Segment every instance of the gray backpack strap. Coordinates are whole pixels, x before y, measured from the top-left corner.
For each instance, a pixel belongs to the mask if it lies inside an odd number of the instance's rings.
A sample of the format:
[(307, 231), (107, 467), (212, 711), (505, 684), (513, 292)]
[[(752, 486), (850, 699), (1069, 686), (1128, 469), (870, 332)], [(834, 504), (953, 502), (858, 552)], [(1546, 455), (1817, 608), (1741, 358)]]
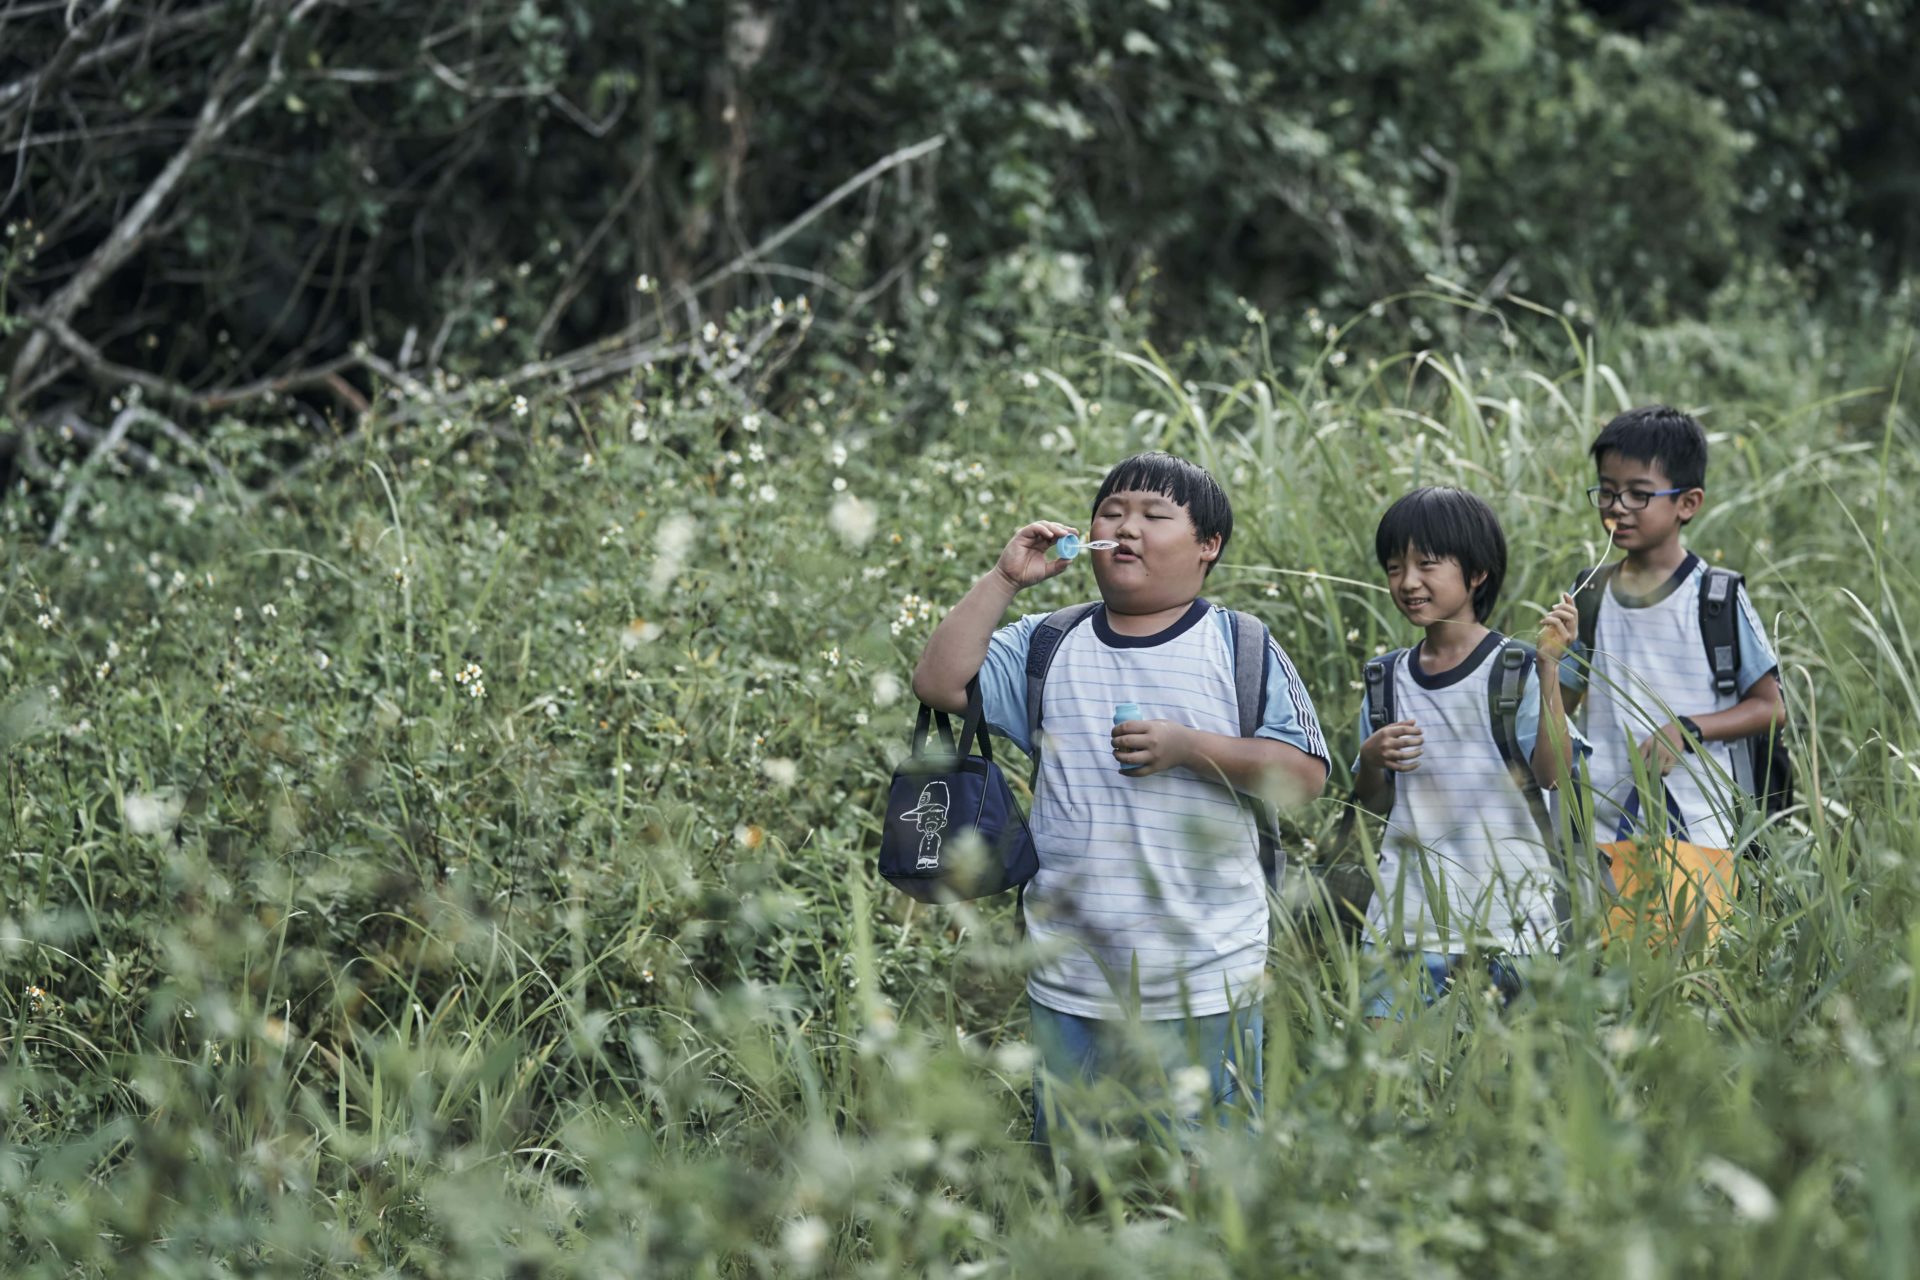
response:
[(1267, 657), (1268, 629), (1259, 619), (1240, 611), (1229, 611), (1233, 627), (1235, 685), (1239, 717), (1239, 737), (1254, 737), (1263, 722), (1267, 685)]
[(1070, 630), (1088, 617), (1098, 606), (1098, 602), (1085, 602), (1060, 609), (1044, 618), (1031, 636), (1026, 669), (1027, 727), (1033, 765), (1032, 781), (1037, 785), (1040, 757), (1040, 731), (1044, 690), (1047, 674), (1060, 644)]
[[(1234, 675), (1240, 737), (1254, 737), (1263, 722), (1267, 688), (1267, 652), (1269, 633), (1265, 624), (1251, 614), (1231, 610), (1227, 612), (1232, 626)], [(1258, 835), (1258, 859), (1271, 887), (1278, 888), (1281, 864), (1277, 826), (1270, 808), (1258, 798), (1248, 796), (1247, 800), (1254, 816)]]
[(1523, 750), (1519, 737), (1518, 718), (1527, 679), (1535, 664), (1536, 650), (1523, 642), (1509, 638), (1503, 640), (1495, 656), (1496, 667), (1489, 677), (1488, 690), (1490, 730), (1503, 761), (1526, 797), (1534, 819), (1544, 838), (1551, 841), (1553, 829), (1542, 790), (1533, 774), (1531, 761)]

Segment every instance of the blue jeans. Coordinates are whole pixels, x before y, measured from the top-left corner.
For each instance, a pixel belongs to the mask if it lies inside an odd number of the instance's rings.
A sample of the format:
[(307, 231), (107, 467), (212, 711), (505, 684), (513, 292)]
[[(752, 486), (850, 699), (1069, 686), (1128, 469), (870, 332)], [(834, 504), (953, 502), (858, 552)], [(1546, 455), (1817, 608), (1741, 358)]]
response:
[[(1419, 952), (1419, 996), (1423, 1006), (1429, 1006), (1449, 990), (1459, 974), (1477, 969), (1483, 970), (1499, 994), (1503, 1006), (1510, 1004), (1522, 991), (1521, 980), (1509, 958), (1495, 955), (1472, 958), (1463, 953)], [(1394, 991), (1394, 976), (1384, 964), (1369, 975), (1366, 985), (1367, 997), (1362, 1016), (1371, 1019), (1405, 1020), (1409, 1012), (1397, 998), (1407, 993)], [(1363, 949), (1370, 956), (1381, 956), (1380, 948), (1368, 946)], [(1395, 952), (1403, 960), (1407, 953)]]
[[(1182, 1131), (1194, 1128), (1208, 1109), (1225, 1107), (1245, 1095), (1257, 1111), (1262, 1095), (1263, 1013), (1258, 1006), (1216, 1015), (1155, 1021), (1093, 1019), (1057, 1011), (1030, 999), (1030, 1039), (1039, 1057), (1033, 1084), (1033, 1143), (1048, 1148), (1050, 1128), (1066, 1116), (1085, 1126), (1125, 1120), (1166, 1123), (1171, 1118)], [(1184, 1071), (1189, 1067), (1206, 1072), (1205, 1084)], [(1049, 1091), (1047, 1079), (1065, 1087)]]

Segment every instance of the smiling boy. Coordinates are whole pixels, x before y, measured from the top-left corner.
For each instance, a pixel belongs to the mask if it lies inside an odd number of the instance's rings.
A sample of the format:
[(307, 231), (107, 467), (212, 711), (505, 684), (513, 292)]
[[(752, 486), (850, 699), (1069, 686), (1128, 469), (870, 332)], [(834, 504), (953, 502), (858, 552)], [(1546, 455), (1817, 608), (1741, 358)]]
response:
[[(1206, 470), (1167, 454), (1141, 454), (1110, 470), (1093, 504), (1090, 538), (1118, 544), (1089, 554), (1101, 599), (1096, 605), (997, 625), (1020, 591), (1072, 569), (1078, 559), (1047, 559), (1047, 551), (1074, 527), (1046, 520), (1025, 526), (931, 635), (912, 679), (916, 695), (936, 709), (962, 711), (969, 681), (978, 674), (986, 721), (1039, 761), (1030, 824), (1041, 866), (1024, 895), (1025, 920), (1038, 957), (1028, 978), (1033, 1037), (1045, 1075), (1062, 1080), (1138, 1076), (1127, 1060), (1140, 1039), (1126, 1030), (1143, 1026), (1156, 1047), (1142, 1079), (1203, 1067), (1217, 1103), (1260, 1090), (1260, 988), (1268, 939), (1268, 908), (1255, 819), (1243, 796), (1265, 794), (1293, 802), (1319, 795), (1328, 773), (1327, 752), (1311, 702), (1285, 654), (1266, 636), (1258, 730), (1242, 737), (1234, 616), (1199, 597), (1232, 533), (1228, 498)], [(1035, 1141), (1047, 1142), (1048, 1113), (1036, 1075)], [(1138, 703), (1142, 718), (1114, 724), (1115, 708)], [(1037, 671), (1040, 706), (1028, 706)]]
[[(1576, 607), (1565, 598), (1542, 621), (1539, 651), (1486, 626), (1503, 586), (1508, 554), (1499, 521), (1484, 501), (1461, 489), (1437, 487), (1415, 490), (1392, 504), (1377, 526), (1375, 550), (1395, 606), (1423, 634), (1419, 643), (1368, 663), (1354, 791), (1360, 803), (1388, 817), (1379, 857), (1380, 890), (1370, 910), (1368, 933), (1372, 946), (1420, 959), (1424, 999), (1440, 994), (1465, 967), (1483, 968), (1509, 997), (1518, 987), (1509, 958), (1550, 949), (1558, 941), (1564, 878), (1540, 795), (1568, 774), (1577, 741), (1568, 729), (1556, 673), (1558, 661), (1577, 632)], [(1372, 979), (1366, 1016), (1379, 1020), (1402, 1012), (1382, 971)]]
[[(1588, 575), (1580, 595), (1582, 639), (1560, 675), (1593, 751), (1590, 773), (1595, 841), (1615, 840), (1625, 804), (1635, 789), (1636, 757), (1649, 778), (1664, 778), (1664, 795), (1646, 797), (1648, 811), (1664, 802), (1698, 846), (1733, 849), (1739, 796), (1757, 786), (1751, 740), (1776, 728), (1785, 717), (1775, 658), (1761, 623), (1738, 577), (1711, 572), (1683, 543), (1683, 532), (1704, 506), (1708, 442), (1696, 419), (1663, 405), (1621, 413), (1604, 427), (1590, 448), (1598, 481), (1587, 493), (1624, 560)], [(1702, 618), (1714, 607), (1734, 609), (1733, 645), (1707, 645)]]

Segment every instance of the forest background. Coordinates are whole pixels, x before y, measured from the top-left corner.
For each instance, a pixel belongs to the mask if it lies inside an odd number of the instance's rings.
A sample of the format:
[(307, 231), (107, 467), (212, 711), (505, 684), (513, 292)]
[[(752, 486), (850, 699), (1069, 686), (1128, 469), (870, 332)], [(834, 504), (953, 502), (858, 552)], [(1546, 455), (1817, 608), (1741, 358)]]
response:
[[(11, 1), (0, 8), (1, 748), (4, 752), (0, 1233), (9, 1274), (198, 1273), (206, 1264), (298, 1274), (929, 1272), (1481, 1274), (1559, 1264), (1608, 1274), (1907, 1274), (1920, 1248), (1920, 1167), (1898, 1134), (1920, 1100), (1915, 764), (1915, 422), (1905, 403), (1920, 236), (1920, 28), (1913, 3), (1011, 3), (781, 4)], [(1582, 445), (1613, 410), (1658, 399), (1699, 411), (1716, 450), (1699, 550), (1746, 571), (1782, 652), (1802, 793), (1720, 953), (1575, 963), (1513, 1016), (1451, 1001), (1388, 1042), (1356, 1025), (1356, 958), (1300, 905), (1275, 939), (1268, 1099), (1258, 1140), (1219, 1142), (1193, 1177), (1130, 1147), (1093, 1157), (1099, 1207), (1060, 1193), (1025, 1151), (1020, 952), (1005, 908), (916, 914), (870, 874), (878, 797), (909, 720), (904, 680), (930, 623), (1030, 515), (1074, 519), (1107, 463), (1141, 446), (1192, 453), (1226, 479), (1242, 523), (1216, 594), (1262, 613), (1294, 657), (1337, 738), (1365, 655), (1405, 638), (1372, 582), (1371, 523), (1410, 483), (1463, 482), (1496, 500), (1516, 550), (1502, 625), (1518, 630), (1598, 552)], [(1339, 794), (1291, 817), (1303, 863), (1338, 823)]]

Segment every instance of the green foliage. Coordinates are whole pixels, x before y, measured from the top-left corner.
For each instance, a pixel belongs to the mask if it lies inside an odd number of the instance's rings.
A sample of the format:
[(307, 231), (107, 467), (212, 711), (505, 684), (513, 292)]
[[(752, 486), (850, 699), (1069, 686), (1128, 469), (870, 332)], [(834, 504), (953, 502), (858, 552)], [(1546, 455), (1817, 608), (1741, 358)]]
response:
[[(312, 12), (287, 34), (277, 82), (267, 85), (269, 58), (231, 69), (234, 48), (264, 8), (157, 3), (117, 15), (43, 93), (34, 78), (71, 39), (55, 18), (5, 20), (0, 133), (19, 146), (20, 179), (0, 208), (47, 237), (34, 270), (5, 277), (6, 313), (26, 312), (71, 276), (182, 144), (185, 128), (223, 73), (268, 97), (199, 159), (134, 257), (102, 286), (77, 324), (112, 359), (200, 384), (236, 382), (365, 343), (472, 373), (663, 321), (631, 286), (638, 274), (683, 283), (800, 214), (836, 184), (891, 151), (944, 132), (947, 145), (783, 245), (770, 277), (726, 285), (718, 310), (784, 289), (798, 270), (836, 304), (878, 305), (878, 322), (918, 329), (966, 300), (965, 343), (1003, 348), (1022, 325), (1087, 305), (1177, 334), (1231, 330), (1238, 296), (1270, 309), (1354, 306), (1427, 273), (1657, 320), (1699, 314), (1717, 284), (1783, 265), (1829, 296), (1874, 295), (1913, 265), (1913, 0), (1854, 6), (1613, 5), (1562, 0), (1468, 0), (1458, 4), (1172, 3), (711, 6), (583, 0), (548, 7), (484, 0), (449, 27), (433, 9), (388, 1)], [(935, 231), (948, 238), (944, 280), (917, 267)]]
[[(742, 405), (693, 365), (654, 368), (619, 396), (467, 415), (382, 418), (277, 488), (268, 486), (298, 425), (223, 423), (209, 443), (234, 480), (193, 491), (99, 471), (68, 548), (35, 550), (60, 494), (10, 491), (0, 509), (9, 546), (0, 620), (0, 747), (5, 757), (0, 1100), (0, 1252), (7, 1274), (615, 1274), (1535, 1274), (1540, 1268), (1737, 1275), (1900, 1272), (1914, 1252), (1915, 1157), (1899, 1119), (1920, 1102), (1912, 1066), (1919, 1015), (1913, 688), (1915, 425), (1893, 394), (1908, 329), (1833, 330), (1791, 308), (1766, 322), (1620, 330), (1590, 345), (1552, 313), (1428, 297), (1402, 301), (1459, 354), (1399, 354), (1383, 317), (1257, 319), (1234, 345), (1178, 353), (1068, 341), (947, 378), (877, 341), (819, 347), (778, 413)], [(1714, 435), (1713, 489), (1693, 544), (1746, 570), (1781, 651), (1807, 796), (1716, 955), (1595, 955), (1535, 968), (1532, 1000), (1506, 1013), (1464, 998), (1384, 1033), (1357, 1018), (1359, 957), (1290, 927), (1276, 937), (1261, 1132), (1204, 1141), (1191, 1167), (1129, 1143), (1077, 1156), (1099, 1203), (1057, 1186), (1026, 1151), (1020, 950), (1005, 904), (933, 913), (891, 895), (870, 871), (878, 796), (906, 731), (906, 675), (930, 626), (1029, 515), (1077, 519), (1107, 462), (1155, 444), (1199, 456), (1229, 483), (1241, 530), (1209, 590), (1271, 623), (1339, 742), (1362, 657), (1399, 636), (1369, 556), (1381, 503), (1414, 482), (1456, 480), (1494, 497), (1516, 550), (1501, 622), (1516, 629), (1595, 551), (1581, 447), (1614, 407), (1659, 396), (1703, 408)], [(1325, 838), (1334, 801), (1292, 815), (1298, 840)], [(1088, 590), (1069, 574), (1022, 603), (1044, 609)]]

